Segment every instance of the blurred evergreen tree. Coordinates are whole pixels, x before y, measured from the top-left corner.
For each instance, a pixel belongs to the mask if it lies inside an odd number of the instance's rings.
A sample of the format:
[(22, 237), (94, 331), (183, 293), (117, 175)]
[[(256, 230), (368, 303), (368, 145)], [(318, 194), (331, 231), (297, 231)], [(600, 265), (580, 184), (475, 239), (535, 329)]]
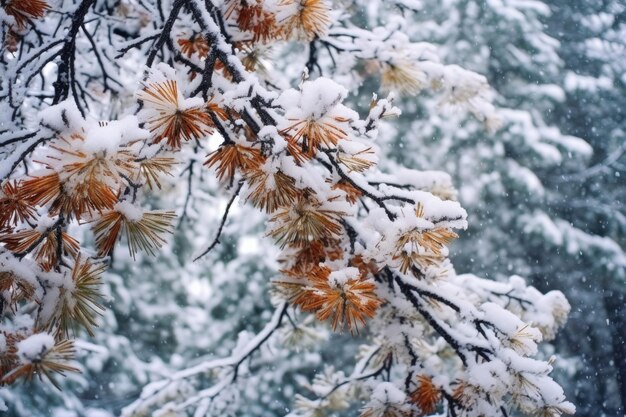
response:
[[(559, 190), (562, 199), (554, 199), (550, 207), (555, 213), (590, 235), (585, 237), (591, 248), (582, 251), (579, 262), (564, 270), (580, 283), (575, 291), (584, 292), (588, 300), (581, 312), (572, 312), (574, 320), (588, 322), (586, 327), (579, 330), (589, 335), (587, 340), (567, 336), (570, 349), (586, 350), (583, 367), (587, 369), (585, 379), (593, 381), (590, 385), (579, 383), (579, 404), (589, 395), (590, 387), (596, 387), (606, 400), (607, 407), (622, 407), (614, 413), (622, 415), (626, 409), (626, 349), (625, 328), (626, 274), (624, 270), (623, 249), (626, 244), (626, 128), (624, 111), (626, 105), (626, 5), (621, 1), (588, 2), (554, 0), (552, 7), (553, 12), (548, 22), (548, 32), (560, 39), (559, 54), (564, 62), (560, 80), (566, 93), (564, 105), (557, 108), (550, 118), (566, 132), (584, 138), (593, 147), (594, 153), (588, 165), (582, 167), (570, 166), (566, 174), (550, 174), (551, 188)], [(615, 396), (615, 383), (619, 394)]]

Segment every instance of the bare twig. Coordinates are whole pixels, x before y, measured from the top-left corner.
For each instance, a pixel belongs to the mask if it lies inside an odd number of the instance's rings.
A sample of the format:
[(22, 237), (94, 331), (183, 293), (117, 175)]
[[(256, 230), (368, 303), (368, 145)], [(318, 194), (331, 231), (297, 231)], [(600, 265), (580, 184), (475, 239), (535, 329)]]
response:
[(241, 189), (243, 185), (243, 181), (239, 181), (237, 188), (229, 201), (227, 205), (215, 238), (205, 251), (204, 251), (198, 256), (194, 260), (194, 262), (210, 252), (216, 246), (220, 243), (219, 239), (221, 235), (224, 226), (227, 220), (229, 213), (231, 207), (234, 201), (238, 196)]

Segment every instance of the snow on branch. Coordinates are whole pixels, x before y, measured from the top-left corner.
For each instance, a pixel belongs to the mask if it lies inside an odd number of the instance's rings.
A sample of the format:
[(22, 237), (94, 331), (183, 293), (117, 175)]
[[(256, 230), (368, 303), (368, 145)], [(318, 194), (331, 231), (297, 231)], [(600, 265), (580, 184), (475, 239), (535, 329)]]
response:
[(169, 396), (171, 392), (177, 392), (180, 388), (181, 382), (198, 375), (206, 375), (217, 369), (227, 368), (225, 372), (220, 372), (218, 379), (211, 387), (200, 391), (181, 402), (174, 407), (169, 403), (162, 407), (166, 410), (170, 408), (177, 410), (182, 410), (204, 399), (210, 399), (216, 396), (229, 384), (237, 379), (239, 367), (245, 361), (265, 343), (281, 325), (289, 305), (286, 301), (277, 306), (272, 317), (261, 331), (243, 346), (237, 347), (229, 357), (205, 361), (194, 366), (175, 373), (167, 379), (150, 383), (143, 388), (140, 398), (125, 408), (122, 413), (123, 416), (132, 416), (146, 412)]

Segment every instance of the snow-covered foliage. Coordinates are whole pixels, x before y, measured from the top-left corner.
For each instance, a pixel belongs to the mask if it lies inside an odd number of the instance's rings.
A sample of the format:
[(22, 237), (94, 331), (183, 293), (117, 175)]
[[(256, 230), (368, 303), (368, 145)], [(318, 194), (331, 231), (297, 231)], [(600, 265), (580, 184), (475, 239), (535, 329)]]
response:
[[(457, 270), (505, 280), (515, 271), (541, 289), (560, 288), (575, 307), (568, 323), (555, 342), (559, 353), (557, 377), (582, 414), (621, 415), (626, 404), (626, 342), (622, 336), (626, 269), (626, 255), (624, 251), (624, 160), (623, 87), (624, 43), (623, 2), (523, 1), (491, 1), (457, 0), (444, 2), (423, 0), (418, 13), (405, 12), (407, 23), (402, 29), (409, 37), (439, 44), (439, 52), (446, 62), (459, 64), (485, 75), (491, 86), (500, 117), (501, 128), (487, 135), (482, 124), (463, 114), (449, 114), (443, 118), (437, 97), (398, 102), (404, 115), (383, 138), (392, 139), (393, 146), (383, 147), (390, 157), (380, 159), (386, 165), (392, 159), (408, 167), (424, 170), (441, 169), (449, 173), (459, 188), (458, 199), (468, 212), (469, 227), (450, 251)], [(392, 9), (365, 1), (370, 25), (386, 20)]]
[[(179, 344), (165, 363), (159, 358), (133, 364), (134, 352), (120, 366), (129, 368), (127, 380), (117, 381), (133, 397), (122, 408), (122, 416), (215, 415), (254, 410), (245, 400), (253, 390), (292, 379), (310, 390), (284, 394), (295, 399), (284, 414), (306, 417), (352, 409), (363, 417), (421, 415), (493, 416), (517, 412), (529, 415), (556, 416), (575, 411), (551, 376), (552, 363), (538, 358), (538, 343), (553, 338), (571, 308), (560, 291), (541, 293), (516, 276), (504, 284), (454, 272), (447, 247), (467, 225), (467, 213), (456, 200), (450, 178), (443, 173), (402, 168), (384, 163), (390, 130), (385, 120), (402, 116), (393, 96), (428, 92), (437, 99), (436, 109), (471, 115), (488, 132), (512, 120), (524, 127), (525, 115), (496, 111), (485, 77), (455, 65), (443, 64), (434, 45), (416, 41), (403, 30), (408, 25), (400, 12), (369, 28), (352, 7), (323, 0), (214, 1), (184, 0), (139, 2), (10, 0), (2, 4), (3, 41), (0, 130), (2, 189), (1, 282), (2, 298), (2, 385), (43, 376), (58, 385), (57, 375), (78, 371), (72, 361), (77, 349), (86, 352), (86, 372), (95, 373), (109, 355), (132, 350), (129, 339), (98, 337), (99, 315), (107, 325), (132, 328), (137, 339), (149, 338), (136, 323), (115, 323), (104, 304), (131, 306), (147, 317), (167, 321)], [(256, 333), (242, 331), (231, 341), (222, 340), (236, 331), (231, 323), (210, 336), (185, 315), (201, 314), (208, 301), (198, 265), (220, 245), (237, 198), (248, 205), (236, 232), (257, 237), (251, 241), (271, 248), (247, 260), (261, 264), (261, 280), (251, 279), (247, 294), (231, 298), (225, 316), (240, 309), (262, 321)], [(306, 383), (298, 369), (323, 362), (318, 357), (267, 350), (281, 344), (314, 346), (326, 337), (325, 322), (333, 332), (349, 331), (363, 345), (350, 353), (355, 365), (332, 363)], [(216, 228), (214, 236), (193, 254), (168, 252), (175, 227), (187, 227), (186, 240), (206, 227)], [(374, 95), (367, 108), (350, 102), (349, 93), (376, 79), (386, 99)], [(217, 295), (229, 274), (245, 273), (242, 262), (231, 269), (223, 256), (210, 269)], [(556, 160), (555, 145), (529, 134), (528, 149)], [(217, 348), (219, 356), (191, 358), (184, 348), (195, 345)], [(0, 394), (20, 414), (29, 412), (29, 404), (5, 389)], [(102, 276), (116, 254), (133, 273)], [(273, 314), (260, 299), (257, 312), (241, 301), (272, 292)], [(167, 275), (168, 288), (141, 292), (156, 274)], [(196, 288), (182, 297), (190, 304), (184, 311), (170, 311), (185, 284)], [(142, 254), (167, 256), (166, 271), (152, 267)], [(56, 409), (98, 415), (68, 401)], [(514, 178), (532, 188), (538, 185), (528, 170)], [(217, 181), (228, 195), (222, 208), (214, 195)], [(96, 337), (93, 345), (80, 340), (83, 330)], [(557, 142), (587, 152), (577, 140)], [(121, 239), (128, 247), (128, 257), (115, 250)], [(416, 4), (397, 1), (399, 12)], [(133, 383), (144, 388), (134, 393), (126, 388)], [(168, 198), (183, 188), (184, 199)]]

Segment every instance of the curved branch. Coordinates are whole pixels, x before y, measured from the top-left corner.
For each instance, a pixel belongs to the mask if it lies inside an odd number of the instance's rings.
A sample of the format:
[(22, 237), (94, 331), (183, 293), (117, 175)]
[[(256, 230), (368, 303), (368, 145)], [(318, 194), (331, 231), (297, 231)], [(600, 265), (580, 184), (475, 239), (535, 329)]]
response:
[(222, 389), (236, 381), (239, 368), (243, 362), (251, 357), (254, 352), (261, 348), (264, 344), (281, 325), (287, 312), (288, 304), (285, 300), (276, 308), (270, 320), (260, 332), (244, 346), (228, 357), (206, 361), (187, 369), (175, 373), (169, 378), (148, 384), (143, 388), (140, 398), (123, 409), (122, 415), (131, 415), (146, 404), (150, 404), (152, 400), (159, 397), (161, 393), (166, 392), (178, 382), (201, 374), (205, 374), (211, 370), (232, 367), (228, 373), (223, 374), (218, 382), (212, 386), (196, 394), (177, 406), (177, 409), (183, 409), (206, 398), (211, 398), (218, 394)]
[(220, 243), (219, 239), (221, 235), (224, 226), (228, 217), (230, 209), (235, 199), (237, 198), (244, 183), (243, 181), (239, 181), (238, 186), (233, 195), (229, 201), (227, 205), (219, 227), (216, 236), (213, 241), (208, 247), (208, 248), (199, 255), (193, 260), (194, 262), (210, 252), (216, 246)]

